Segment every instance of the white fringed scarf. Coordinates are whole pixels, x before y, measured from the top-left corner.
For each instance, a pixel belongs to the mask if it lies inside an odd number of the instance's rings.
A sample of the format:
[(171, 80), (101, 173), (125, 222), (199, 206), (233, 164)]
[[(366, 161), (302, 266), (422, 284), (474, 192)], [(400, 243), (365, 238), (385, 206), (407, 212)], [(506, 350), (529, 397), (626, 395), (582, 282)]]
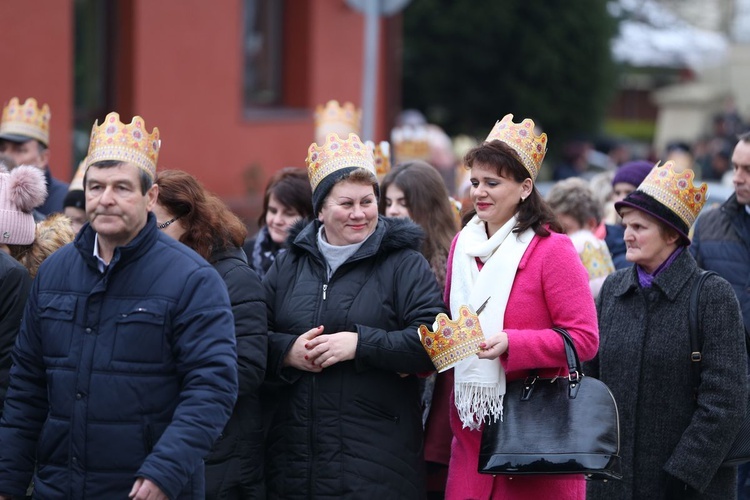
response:
[[(535, 233), (531, 228), (518, 235), (511, 233), (517, 222), (515, 215), (491, 237), (487, 237), (485, 223), (475, 216), (460, 233), (454, 250), (451, 283), (450, 301), (452, 318), (457, 318), (459, 306), (466, 304), (476, 311), (483, 303), (487, 302), (479, 317), (483, 333), (488, 337), (502, 331), (507, 303), (519, 264)], [(455, 378), (454, 397), (456, 407), (463, 426), (478, 430), (485, 419), (491, 418), (495, 421), (502, 416), (503, 398), (505, 391), (505, 372), (499, 360), (486, 360), (473, 356), (457, 363), (454, 369)], [(480, 272), (475, 258), (480, 259), (484, 264)]]

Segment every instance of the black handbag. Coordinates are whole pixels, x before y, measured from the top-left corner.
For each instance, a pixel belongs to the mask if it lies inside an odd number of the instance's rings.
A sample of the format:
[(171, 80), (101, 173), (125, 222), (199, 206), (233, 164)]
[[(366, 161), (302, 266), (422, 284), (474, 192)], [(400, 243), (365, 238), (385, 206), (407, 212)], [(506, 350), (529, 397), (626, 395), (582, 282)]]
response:
[[(704, 283), (711, 275), (719, 275), (712, 271), (701, 271), (699, 276), (694, 283), (690, 298), (689, 327), (691, 346), (691, 364), (692, 368), (694, 393), (697, 398), (700, 379), (701, 344), (699, 337), (702, 332), (702, 322), (698, 313), (700, 292)], [(746, 414), (736, 438), (722, 464), (724, 466), (736, 466), (750, 461), (750, 397), (746, 405)]]
[(533, 375), (523, 380), (512, 381), (507, 383), (502, 419), (484, 424), (480, 448), (478, 472), (489, 474), (518, 475), (559, 474), (583, 474), (588, 479), (621, 479), (619, 417), (615, 399), (605, 384), (599, 380), (583, 375), (573, 340), (564, 329), (554, 328), (564, 339), (569, 373), (568, 377), (543, 378)]

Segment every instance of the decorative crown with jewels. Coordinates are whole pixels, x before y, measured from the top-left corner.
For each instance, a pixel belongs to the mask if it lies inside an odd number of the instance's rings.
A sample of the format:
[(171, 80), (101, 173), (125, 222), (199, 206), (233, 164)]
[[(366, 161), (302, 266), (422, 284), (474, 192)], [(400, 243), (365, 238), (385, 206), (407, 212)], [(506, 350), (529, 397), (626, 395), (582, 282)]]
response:
[(391, 132), (391, 143), (393, 147), (393, 153), (397, 162), (400, 163), (413, 160), (429, 160), (431, 154), (430, 139), (429, 135), (430, 131), (427, 125), (406, 125), (394, 128)]
[(48, 104), (43, 104), (40, 109), (35, 98), (29, 98), (21, 105), (18, 97), (13, 97), (6, 105), (3, 109), (2, 116), (2, 120), (0, 124), (0, 135), (29, 137), (31, 139), (35, 139), (47, 146), (49, 145), (49, 137), (51, 113)]
[(692, 226), (705, 203), (707, 199), (707, 184), (703, 183), (696, 188), (693, 183), (695, 174), (692, 170), (678, 168), (671, 160), (660, 166), (658, 162), (637, 189), (649, 195), (669, 209), (686, 224), (688, 229)]
[(438, 372), (442, 372), (452, 367), (460, 361), (474, 355), (480, 351), (479, 344), (485, 340), (478, 317), (468, 306), (462, 305), (459, 309), (459, 317), (457, 321), (453, 321), (446, 314), (441, 313), (436, 316), (435, 331), (430, 331), (426, 325), (420, 325), (418, 330), (423, 345)]
[(378, 179), (381, 179), (390, 172), (391, 168), (390, 153), (390, 144), (386, 141), (381, 141), (380, 143), (376, 144), (372, 141), (367, 140), (364, 144), (372, 151), (376, 171)]
[(134, 116), (130, 124), (124, 124), (120, 121), (118, 112), (110, 112), (102, 124), (98, 126), (98, 120), (93, 124), (87, 159), (87, 167), (94, 163), (109, 160), (120, 161), (134, 164), (155, 179), (156, 169), (161, 142), (158, 128), (154, 127), (150, 134), (146, 129), (145, 122), (141, 116)]
[(376, 175), (373, 156), (371, 150), (365, 146), (356, 134), (350, 133), (347, 139), (342, 139), (335, 133), (331, 133), (326, 136), (325, 142), (320, 146), (313, 142), (309, 147), (306, 162), (309, 178), (313, 192), (320, 182), (330, 174), (343, 168), (352, 167), (361, 167)]
[(330, 100), (324, 105), (318, 105), (314, 114), (315, 122), (315, 142), (321, 145), (329, 133), (335, 133), (342, 137), (346, 137), (351, 133), (359, 135), (361, 126), (361, 112), (352, 102), (345, 102), (341, 106), (337, 100)]
[(522, 163), (535, 182), (547, 150), (547, 136), (545, 132), (537, 136), (534, 130), (536, 124), (530, 119), (525, 119), (519, 124), (513, 123), (513, 114), (507, 114), (499, 121), (495, 125), (486, 139), (486, 143), (496, 139), (510, 146), (518, 155)]

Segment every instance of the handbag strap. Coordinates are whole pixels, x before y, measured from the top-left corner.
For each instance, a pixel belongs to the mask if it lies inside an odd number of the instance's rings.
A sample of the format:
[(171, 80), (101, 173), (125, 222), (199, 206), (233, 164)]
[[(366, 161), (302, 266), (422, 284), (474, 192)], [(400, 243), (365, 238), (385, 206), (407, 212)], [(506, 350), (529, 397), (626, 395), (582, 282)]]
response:
[(694, 396), (697, 398), (700, 381), (700, 363), (702, 359), (701, 350), (702, 341), (699, 338), (702, 332), (702, 323), (699, 311), (699, 305), (700, 293), (704, 283), (710, 276), (718, 274), (713, 271), (709, 271), (699, 270), (698, 278), (694, 282), (691, 292), (689, 310), (689, 328), (691, 347), (691, 352), (690, 354)]
[(556, 327), (552, 329), (562, 336), (564, 343), (569, 374), (569, 379), (577, 381), (580, 377), (582, 373), (578, 354), (572, 338), (566, 330), (562, 328)]

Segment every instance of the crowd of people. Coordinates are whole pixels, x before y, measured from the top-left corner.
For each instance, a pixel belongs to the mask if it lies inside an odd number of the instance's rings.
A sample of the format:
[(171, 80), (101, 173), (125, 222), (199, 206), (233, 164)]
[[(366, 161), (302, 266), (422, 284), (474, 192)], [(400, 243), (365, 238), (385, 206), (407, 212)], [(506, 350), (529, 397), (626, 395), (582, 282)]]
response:
[[(483, 140), (462, 150), (459, 173), (447, 168), (446, 140), (436, 128), (404, 122), (389, 147), (363, 143), (358, 134), (358, 109), (332, 101), (316, 110), (316, 137), (307, 150), (306, 167), (283, 167), (268, 180), (256, 235), (194, 176), (184, 171), (157, 169), (162, 136), (138, 115), (126, 124), (115, 111), (93, 125), (88, 154), (69, 185), (53, 178), (48, 167), (50, 108), (14, 98), (5, 105), (0, 128), (0, 342), (0, 498), (265, 499), (326, 498), (483, 499), (744, 499), (748, 468), (722, 465), (746, 413), (747, 334), (750, 315), (750, 132), (740, 133), (727, 162), (735, 192), (722, 205), (703, 210), (709, 194), (698, 169), (668, 152), (659, 161), (628, 159), (596, 178), (565, 174), (544, 196), (537, 186), (549, 141), (532, 120), (503, 116)], [(569, 375), (560, 327), (571, 337), (588, 374), (608, 385), (619, 408), (621, 480), (587, 482), (583, 475), (483, 474), (477, 470), (484, 424), (502, 419), (507, 381)], [(477, 350), (439, 373), (417, 330), (446, 314), (455, 320), (466, 309), (476, 316), (485, 335)], [(699, 295), (700, 381), (695, 383), (690, 338), (691, 293), (703, 270), (712, 270)]]

